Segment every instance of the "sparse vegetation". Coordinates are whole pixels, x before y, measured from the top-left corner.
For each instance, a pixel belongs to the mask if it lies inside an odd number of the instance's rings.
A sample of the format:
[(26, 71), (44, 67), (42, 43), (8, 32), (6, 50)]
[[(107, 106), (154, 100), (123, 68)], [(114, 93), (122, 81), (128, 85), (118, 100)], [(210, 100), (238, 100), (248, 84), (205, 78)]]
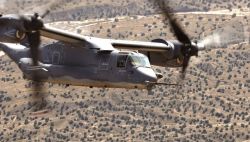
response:
[[(250, 139), (249, 130), (250, 118), (249, 109), (250, 103), (249, 99), (250, 89), (249, 71), (250, 66), (249, 61), (250, 55), (249, 45), (245, 44), (239, 45), (231, 45), (226, 49), (219, 49), (201, 52), (198, 59), (192, 58), (192, 62), (188, 68), (187, 79), (183, 81), (183, 85), (179, 88), (167, 86), (161, 86), (154, 88), (150, 95), (144, 90), (106, 89), (68, 86), (57, 84), (47, 83), (43, 85), (47, 90), (46, 94), (48, 102), (47, 110), (35, 113), (31, 111), (35, 104), (31, 100), (32, 95), (29, 90), (33, 84), (22, 79), (22, 75), (17, 66), (6, 56), (0, 56), (0, 117), (0, 139), (6, 141), (34, 141), (38, 140), (47, 141), (136, 141), (165, 141), (169, 140), (178, 141), (242, 141)], [(107, 38), (107, 36), (111, 38), (138, 40), (151, 40), (155, 38), (175, 39), (171, 33), (169, 25), (164, 25), (160, 15), (143, 17), (137, 16), (137, 18), (125, 17), (119, 17), (103, 20), (93, 20), (95, 17), (81, 23), (77, 22), (67, 22), (51, 23), (50, 25), (62, 29), (83, 34)], [(177, 14), (178, 19), (192, 39), (200, 39), (212, 34), (216, 30), (222, 30), (228, 23), (236, 21), (238, 25), (248, 26), (249, 16), (245, 17), (240, 17), (236, 15), (227, 15)], [(220, 3), (216, 1), (208, 6), (209, 2), (204, 1), (176, 1), (182, 6), (196, 3), (191, 7), (186, 7), (186, 11), (194, 7), (210, 10), (225, 9), (228, 3), (232, 9), (245, 1), (224, 2)], [(164, 68), (154, 67), (156, 71), (164, 74), (163, 82), (174, 82), (178, 80), (177, 69)], [(126, 6), (131, 1), (119, 1), (119, 3), (113, 0), (105, 1), (91, 1), (85, 0), (86, 3), (99, 8), (105, 3), (107, 7), (102, 8), (111, 8), (107, 6), (112, 1), (115, 6)], [(70, 3), (63, 5), (58, 9), (56, 6), (52, 8), (59, 11), (60, 8), (69, 10), (70, 5), (75, 4)], [(128, 10), (123, 13), (110, 14), (111, 16), (128, 14)], [(103, 18), (109, 17), (105, 10), (102, 14)], [(143, 15), (151, 12), (143, 10), (139, 14)], [(20, 7), (24, 7), (19, 1), (15, 1)], [(147, 3), (142, 7), (154, 7)], [(32, 1), (28, 1), (24, 3), (33, 5)], [(75, 18), (78, 19), (81, 14), (76, 14)], [(88, 25), (87, 31), (84, 25)], [(199, 7), (200, 3), (205, 4)], [(234, 30), (232, 26), (229, 30)], [(88, 13), (86, 16), (91, 17)]]

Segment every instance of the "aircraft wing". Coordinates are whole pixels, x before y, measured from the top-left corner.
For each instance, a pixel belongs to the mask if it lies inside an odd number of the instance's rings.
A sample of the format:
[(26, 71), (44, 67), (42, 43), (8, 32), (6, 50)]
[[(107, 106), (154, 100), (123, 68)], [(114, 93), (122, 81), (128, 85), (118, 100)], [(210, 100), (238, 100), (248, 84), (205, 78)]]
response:
[(168, 44), (156, 42), (149, 42), (137, 41), (121, 40), (110, 40), (111, 43), (114, 48), (120, 49), (124, 49), (135, 50), (149, 52), (164, 52), (169, 51), (173, 49), (173, 44), (169, 42), (166, 43)]
[(112, 51), (116, 49), (114, 48), (121, 49), (125, 49), (142, 51), (149, 52), (164, 52), (169, 51), (173, 49), (173, 46), (171, 42), (167, 42), (167, 44), (163, 43), (155, 42), (132, 41), (128, 40), (120, 40), (106, 39), (91, 37), (84, 36), (74, 33), (54, 28), (47, 26), (44, 27), (44, 28), (40, 30), (41, 35), (45, 37), (57, 40), (68, 43), (77, 44), (75, 45), (80, 45), (80, 47), (96, 49), (98, 49), (102, 51)]
[(60, 41), (73, 44), (83, 48), (92, 49), (96, 49), (102, 51), (111, 51), (115, 50), (111, 44), (104, 39), (92, 37), (82, 36), (82, 35), (71, 32), (66, 31), (54, 28), (48, 26), (44, 26), (40, 31), (41, 35), (42, 36)]
[(84, 36), (78, 35), (80, 34), (73, 33), (58, 29), (47, 26), (45, 26), (40, 30), (41, 36), (42, 36), (53, 39), (65, 42), (72, 43), (81, 43), (85, 44), (86, 42), (86, 38), (85, 40)]

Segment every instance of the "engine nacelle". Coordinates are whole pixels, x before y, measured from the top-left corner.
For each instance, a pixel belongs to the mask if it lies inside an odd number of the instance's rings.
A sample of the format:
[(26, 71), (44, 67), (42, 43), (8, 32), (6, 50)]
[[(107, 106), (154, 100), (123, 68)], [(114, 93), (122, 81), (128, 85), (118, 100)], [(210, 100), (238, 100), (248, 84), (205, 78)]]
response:
[(156, 39), (151, 41), (154, 42), (163, 43), (170, 47), (171, 50), (165, 52), (149, 51), (151, 52), (139, 51), (142, 53), (146, 55), (149, 59), (151, 64), (153, 65), (165, 67), (180, 67), (182, 66), (182, 62), (183, 56), (182, 58), (181, 48), (182, 44), (177, 41), (167, 41), (163, 39)]

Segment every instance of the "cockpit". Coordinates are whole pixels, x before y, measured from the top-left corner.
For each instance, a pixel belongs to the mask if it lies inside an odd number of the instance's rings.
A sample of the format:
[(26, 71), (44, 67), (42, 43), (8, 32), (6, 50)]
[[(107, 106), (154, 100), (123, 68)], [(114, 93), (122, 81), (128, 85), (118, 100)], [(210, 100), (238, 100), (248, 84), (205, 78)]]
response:
[(140, 53), (133, 53), (129, 54), (120, 54), (117, 59), (117, 67), (120, 68), (124, 68), (129, 65), (135, 67), (144, 67), (151, 68), (150, 63), (147, 57), (144, 55)]

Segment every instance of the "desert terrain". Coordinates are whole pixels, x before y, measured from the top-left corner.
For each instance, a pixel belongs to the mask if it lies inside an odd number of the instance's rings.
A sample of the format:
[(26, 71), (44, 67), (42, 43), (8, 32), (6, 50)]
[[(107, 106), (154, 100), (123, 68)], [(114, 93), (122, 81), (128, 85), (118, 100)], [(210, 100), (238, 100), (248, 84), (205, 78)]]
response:
[[(182, 86), (157, 86), (150, 93), (146, 90), (126, 89), (95, 88), (68, 86), (57, 84), (45, 83), (42, 94), (47, 103), (46, 108), (39, 111), (35, 110), (35, 103), (31, 88), (32, 82), (22, 79), (22, 74), (16, 65), (5, 55), (0, 55), (0, 131), (0, 141), (137, 141), (196, 141), (200, 142), (207, 141), (235, 141), (240, 142), (250, 140), (250, 79), (249, 75), (250, 61), (249, 29), (250, 11), (246, 10), (249, 4), (244, 0), (223, 2), (215, 0), (196, 1), (192, 0), (184, 1), (176, 0), (172, 5), (179, 5), (175, 8), (177, 19), (190, 37), (194, 40), (205, 41), (216, 35), (220, 36), (220, 45), (214, 44), (210, 47), (220, 46), (221, 48), (199, 52), (199, 58), (193, 57), (187, 71), (186, 79), (181, 82)], [(143, 0), (135, 1), (130, 0), (118, 2), (111, 0), (98, 1), (78, 0), (73, 0), (72, 3), (62, 0), (60, 5), (43, 1), (25, 1), (17, 6), (13, 4), (23, 1), (10, 1), (15, 7), (25, 6), (32, 11), (35, 4), (39, 3), (43, 7), (50, 5), (54, 11), (47, 17), (48, 25), (80, 34), (105, 38), (123, 39), (149, 41), (156, 38), (175, 39), (169, 26), (164, 24), (163, 18), (155, 6)], [(174, 83), (178, 80), (180, 69), (156, 67), (152, 67), (165, 76), (160, 82)], [(127, 9), (124, 13), (119, 13), (119, 9), (130, 5), (131, 11)], [(17, 9), (12, 9), (7, 13), (21, 12)], [(94, 12), (95, 16), (90, 12), (94, 6), (98, 10)], [(79, 14), (79, 9), (85, 11), (86, 15)], [(102, 8), (103, 15), (96, 14)], [(69, 12), (68, 16), (57, 16)], [(114, 7), (114, 13), (107, 12)], [(148, 11), (144, 9), (148, 7)]]

